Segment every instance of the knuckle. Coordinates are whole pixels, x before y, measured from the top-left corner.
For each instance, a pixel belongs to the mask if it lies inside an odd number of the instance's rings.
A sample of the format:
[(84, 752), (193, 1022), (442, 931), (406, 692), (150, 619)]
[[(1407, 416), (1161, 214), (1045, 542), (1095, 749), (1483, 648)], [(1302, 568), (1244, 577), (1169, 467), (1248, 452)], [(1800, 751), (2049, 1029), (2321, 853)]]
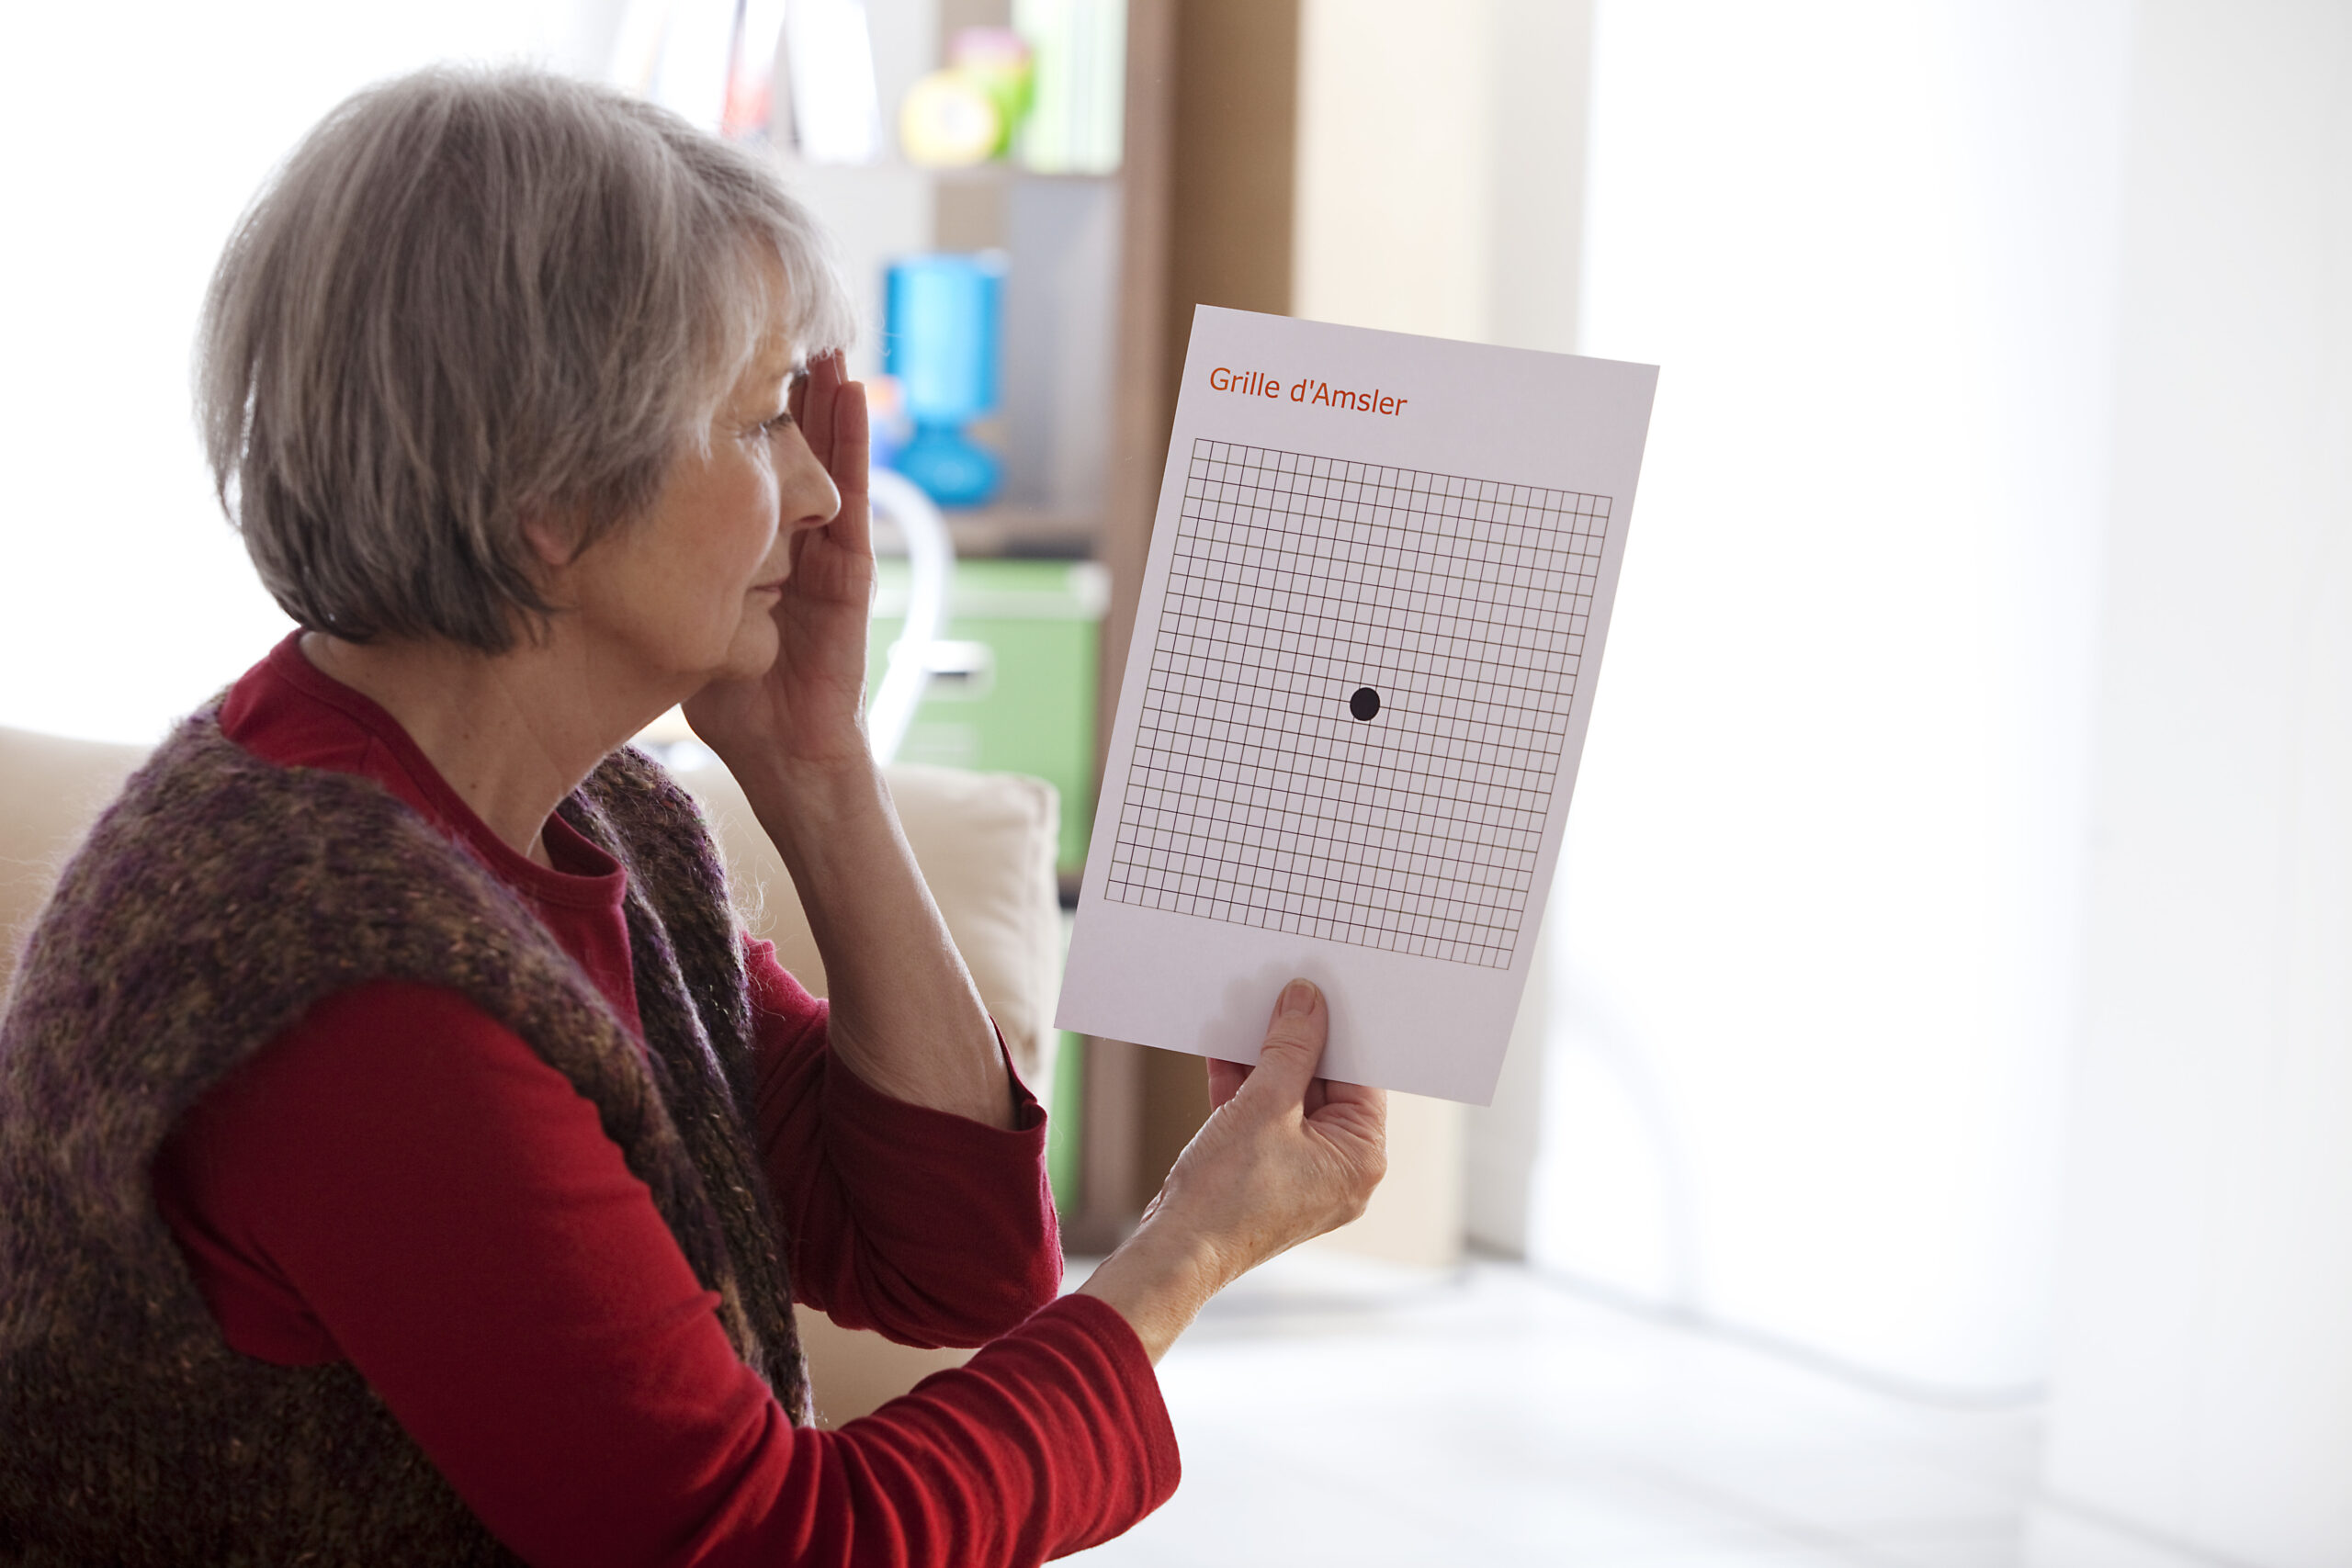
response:
[(1275, 1019), (1268, 1026), (1265, 1036), (1268, 1041), (1281, 1040), (1304, 1045), (1319, 1045), (1326, 1036), (1326, 1028), (1320, 1018), (1313, 1015), (1284, 1014)]
[(1293, 1027), (1279, 1025), (1267, 1032), (1261, 1048), (1261, 1059), (1266, 1052), (1294, 1054), (1309, 1059), (1319, 1053), (1322, 1041)]

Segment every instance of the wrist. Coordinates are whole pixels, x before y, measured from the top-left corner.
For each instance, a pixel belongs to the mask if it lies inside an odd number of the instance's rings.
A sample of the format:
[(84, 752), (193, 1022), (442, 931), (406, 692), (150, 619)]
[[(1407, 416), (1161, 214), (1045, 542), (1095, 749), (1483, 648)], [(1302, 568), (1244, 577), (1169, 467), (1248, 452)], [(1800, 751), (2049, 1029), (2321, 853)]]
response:
[(887, 814), (888, 789), (862, 739), (854, 753), (820, 760), (782, 755), (770, 750), (746, 756), (720, 754), (772, 840), (789, 861), (839, 840), (842, 834), (863, 819)]
[(1095, 1296), (1120, 1313), (1138, 1336), (1149, 1359), (1156, 1364), (1209, 1300), (1231, 1280), (1217, 1250), (1204, 1238), (1148, 1221), (1096, 1269), (1078, 1292)]

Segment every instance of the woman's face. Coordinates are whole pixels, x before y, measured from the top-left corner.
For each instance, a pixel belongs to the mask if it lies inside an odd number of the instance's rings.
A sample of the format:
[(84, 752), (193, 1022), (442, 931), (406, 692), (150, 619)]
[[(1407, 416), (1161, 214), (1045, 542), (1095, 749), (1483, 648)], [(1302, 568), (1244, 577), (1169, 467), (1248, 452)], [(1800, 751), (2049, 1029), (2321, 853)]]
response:
[(772, 336), (718, 408), (703, 453), (688, 448), (674, 462), (649, 514), (607, 535), (569, 565), (567, 586), (582, 630), (602, 651), (626, 664), (615, 673), (624, 680), (650, 679), (686, 695), (712, 679), (759, 676), (774, 663), (780, 641), (773, 615), (791, 570), (796, 536), (830, 522), (840, 507), (840, 495), (786, 409), (796, 362), (790, 343)]

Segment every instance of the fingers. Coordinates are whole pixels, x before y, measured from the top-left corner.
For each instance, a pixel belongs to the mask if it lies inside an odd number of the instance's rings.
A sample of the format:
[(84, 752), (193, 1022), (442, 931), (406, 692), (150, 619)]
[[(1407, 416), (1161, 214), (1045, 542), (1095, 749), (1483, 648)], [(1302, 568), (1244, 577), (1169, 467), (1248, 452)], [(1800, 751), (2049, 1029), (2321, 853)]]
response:
[(1212, 1111), (1221, 1107), (1230, 1100), (1250, 1075), (1251, 1069), (1248, 1065), (1210, 1058), (1206, 1062), (1208, 1089)]
[(1318, 988), (1305, 979), (1293, 979), (1277, 999), (1250, 1081), (1252, 1093), (1287, 1104), (1304, 1104), (1328, 1037), (1329, 1015), (1327, 1003)]
[(866, 495), (870, 444), (865, 389), (862, 383), (848, 380), (837, 388), (833, 400), (833, 446), (828, 468), (843, 498)]
[(1385, 1127), (1385, 1093), (1380, 1089), (1320, 1078), (1315, 1086), (1323, 1098), (1320, 1106), (1311, 1106), (1301, 1130), (1337, 1160), (1337, 1176), (1344, 1194), (1341, 1223), (1360, 1217), (1386, 1172)]
[(1351, 1134), (1377, 1142), (1385, 1139), (1386, 1096), (1385, 1090), (1318, 1077), (1309, 1097), (1308, 1118), (1334, 1126), (1344, 1126)]
[(800, 389), (802, 407), (797, 417), (811, 452), (830, 473), (833, 470), (839, 398), (843, 368), (839, 351), (830, 351), (808, 359), (808, 373)]
[(870, 557), (872, 553), (868, 468), (869, 444), (865, 390), (861, 383), (848, 382), (838, 389), (834, 400), (834, 441), (828, 468), (842, 502), (827, 532), (833, 543), (854, 556)]

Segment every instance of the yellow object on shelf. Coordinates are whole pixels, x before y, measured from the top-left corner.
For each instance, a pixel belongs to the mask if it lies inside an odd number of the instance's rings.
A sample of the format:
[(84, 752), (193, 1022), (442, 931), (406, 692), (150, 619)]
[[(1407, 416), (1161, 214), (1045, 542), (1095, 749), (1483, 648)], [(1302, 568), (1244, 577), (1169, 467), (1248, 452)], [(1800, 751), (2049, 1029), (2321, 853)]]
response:
[(992, 156), (1007, 135), (1002, 114), (992, 94), (975, 77), (951, 66), (920, 79), (908, 93), (901, 106), (899, 129), (903, 151), (910, 163), (932, 166), (965, 166), (983, 163)]
[(1019, 33), (1005, 28), (966, 28), (956, 32), (950, 43), (948, 66), (919, 81), (901, 105), (900, 136), (909, 160), (920, 164), (956, 167), (1007, 156), (1031, 104), (1035, 81), (1031, 47)]

